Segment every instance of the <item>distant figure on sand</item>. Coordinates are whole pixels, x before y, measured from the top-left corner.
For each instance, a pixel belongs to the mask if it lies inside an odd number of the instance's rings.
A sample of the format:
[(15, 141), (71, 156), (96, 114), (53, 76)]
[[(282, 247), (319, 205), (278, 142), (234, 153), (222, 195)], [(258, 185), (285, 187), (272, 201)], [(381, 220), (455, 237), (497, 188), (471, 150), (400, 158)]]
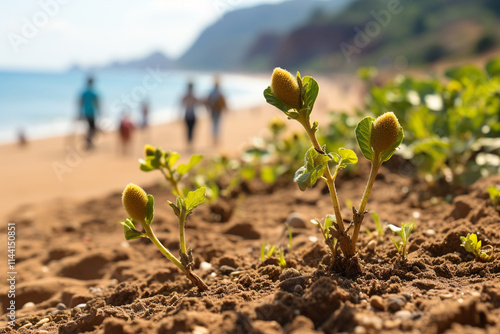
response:
[(132, 122), (128, 113), (124, 113), (122, 116), (119, 127), (119, 133), (122, 150), (122, 153), (125, 155), (129, 153), (129, 149), (132, 135), (134, 128), (134, 126)]
[(80, 111), (80, 117), (85, 118), (88, 124), (88, 131), (86, 139), (87, 145), (87, 150), (91, 150), (94, 146), (93, 142), (93, 138), (97, 130), (96, 125), (96, 119), (99, 113), (99, 99), (97, 93), (94, 91), (93, 84), (94, 81), (92, 77), (87, 78), (87, 85), (85, 89), (82, 93), (80, 97), (79, 103)]
[(218, 145), (219, 141), (220, 124), (220, 120), (222, 112), (226, 110), (227, 107), (226, 100), (220, 89), (219, 79), (216, 77), (214, 80), (214, 87), (208, 97), (206, 103), (211, 115), (212, 123), (212, 131), (213, 141), (214, 145)]
[(149, 105), (147, 101), (145, 99), (142, 103), (141, 108), (141, 114), (142, 118), (141, 125), (141, 129), (146, 130), (149, 124)]
[(184, 118), (187, 130), (187, 142), (189, 150), (192, 146), (192, 143), (194, 135), (194, 129), (196, 121), (196, 110), (195, 112), (196, 107), (200, 102), (194, 95), (194, 87), (192, 82), (188, 82), (186, 95), (182, 99), (182, 105), (185, 109)]

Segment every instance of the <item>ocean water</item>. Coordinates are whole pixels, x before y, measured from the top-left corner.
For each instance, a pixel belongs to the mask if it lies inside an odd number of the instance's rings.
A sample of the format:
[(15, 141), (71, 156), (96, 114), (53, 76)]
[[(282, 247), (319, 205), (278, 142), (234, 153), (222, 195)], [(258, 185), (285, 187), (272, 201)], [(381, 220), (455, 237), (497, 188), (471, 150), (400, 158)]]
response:
[[(85, 128), (84, 123), (75, 121), (78, 114), (78, 98), (85, 86), (88, 73), (80, 71), (71, 71), (58, 73), (18, 72), (0, 71), (0, 143), (16, 142), (20, 131), (24, 132), (28, 140), (65, 135), (77, 132), (83, 132)], [(100, 97), (101, 107), (100, 128), (106, 131), (112, 131), (117, 128), (120, 116), (124, 112), (128, 112), (135, 123), (139, 126), (141, 105), (144, 100), (148, 102), (150, 110), (150, 124), (158, 124), (172, 121), (181, 117), (183, 112), (180, 102), (189, 80), (193, 81), (197, 98), (205, 98), (213, 87), (213, 75), (209, 73), (193, 73), (181, 71), (160, 72), (153, 68), (149, 68), (142, 70), (112, 71), (104, 71), (93, 73), (95, 81), (94, 86)], [(230, 109), (239, 109), (264, 103), (263, 91), (269, 84), (268, 80), (262, 77), (232, 74), (220, 75), (221, 87), (227, 98)], [(199, 111), (204, 112), (202, 106)]]

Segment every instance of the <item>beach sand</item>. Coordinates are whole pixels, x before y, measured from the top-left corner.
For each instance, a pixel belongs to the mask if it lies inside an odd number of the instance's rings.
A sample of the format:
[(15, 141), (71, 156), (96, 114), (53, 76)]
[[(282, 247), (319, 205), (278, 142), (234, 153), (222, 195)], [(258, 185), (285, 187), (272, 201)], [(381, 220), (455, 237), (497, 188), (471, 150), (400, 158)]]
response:
[[(138, 159), (143, 156), (143, 148), (146, 143), (168, 150), (178, 151), (185, 160), (192, 153), (200, 153), (207, 157), (220, 153), (235, 155), (246, 147), (254, 137), (263, 134), (269, 121), (275, 116), (284, 118), (283, 114), (275, 108), (266, 104), (263, 97), (263, 104), (257, 107), (241, 110), (230, 110), (223, 116), (220, 145), (215, 148), (212, 144), (210, 120), (205, 112), (196, 125), (195, 140), (191, 153), (186, 150), (184, 123), (180, 121), (150, 127), (146, 134), (137, 129), (134, 134), (133, 146), (128, 155), (121, 154), (117, 133), (100, 133), (96, 139), (96, 149), (90, 152), (84, 150), (84, 139), (82, 135), (29, 141), (27, 146), (21, 147), (15, 144), (0, 145), (0, 154), (2, 161), (0, 168), (0, 179), (1, 217), (3, 221), (14, 216), (16, 210), (29, 210), (32, 205), (44, 203), (51, 204), (58, 200), (82, 200), (122, 190), (130, 181), (144, 186), (162, 181), (160, 173), (146, 173), (139, 170)], [(320, 85), (320, 92), (312, 119), (326, 120), (328, 110), (352, 110), (353, 106), (359, 105), (359, 82), (351, 78), (338, 79), (334, 81), (330, 78), (317, 78)], [(289, 122), (290, 129), (299, 129), (297, 122)]]

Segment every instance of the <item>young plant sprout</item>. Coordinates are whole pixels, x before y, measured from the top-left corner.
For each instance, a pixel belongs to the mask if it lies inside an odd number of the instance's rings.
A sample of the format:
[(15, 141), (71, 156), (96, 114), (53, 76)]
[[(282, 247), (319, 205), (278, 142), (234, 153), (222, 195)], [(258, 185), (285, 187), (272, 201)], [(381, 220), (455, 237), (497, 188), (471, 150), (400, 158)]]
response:
[(499, 206), (500, 202), (500, 188), (499, 188), (496, 186), (490, 186), (488, 187), (488, 191), (490, 198), (490, 199), (494, 208), (496, 208)]
[(486, 262), (490, 262), (493, 258), (493, 246), (489, 245), (490, 251), (488, 252), (481, 250), (482, 242), (477, 240), (477, 235), (473, 233), (472, 234), (468, 233), (466, 237), (462, 236), (460, 238), (461, 242), (461, 246), (468, 252), (472, 253), (477, 261)]
[(391, 238), (396, 248), (400, 254), (402, 258), (403, 261), (406, 261), (406, 257), (407, 245), (409, 238), (410, 234), (416, 225), (412, 222), (410, 223), (403, 223), (400, 227), (390, 224), (388, 226), (393, 232), (400, 236), (401, 240), (402, 241), (397, 241), (393, 238)]
[(375, 222), (376, 226), (376, 232), (377, 238), (380, 242), (383, 239), (384, 235), (384, 229), (380, 221), (380, 219), (379, 215), (375, 212), (371, 212), (371, 215)]
[(271, 257), (274, 253), (275, 249), (275, 246), (273, 245), (271, 246), (270, 244), (266, 243), (262, 244), (261, 245), (261, 262), (263, 262), (267, 259)]
[[(392, 156), (403, 140), (403, 130), (395, 116), (392, 112), (385, 113), (378, 118), (366, 117), (358, 123), (355, 132), (358, 144), (364, 156), (371, 161), (371, 173), (358, 209), (353, 208), (353, 220), (346, 228), (341, 212), (335, 185), (335, 180), (339, 171), (351, 164), (357, 163), (358, 159), (354, 151), (344, 148), (339, 148), (338, 152), (328, 152), (325, 146), (321, 146), (316, 136), (319, 124), (317, 120), (311, 123), (311, 115), (319, 90), (319, 86), (315, 79), (308, 76), (301, 78), (300, 73), (295, 77), (285, 70), (277, 67), (272, 74), (271, 85), (264, 92), (264, 96), (267, 102), (281, 110), (289, 118), (298, 121), (304, 128), (312, 144), (311, 148), (305, 153), (304, 166), (300, 167), (295, 174), (294, 180), (302, 191), (308, 188), (312, 188), (319, 179), (325, 181), (329, 190), (333, 208), (334, 216), (329, 215), (322, 224), (318, 219), (313, 222), (319, 227), (334, 256), (338, 253), (336, 249), (339, 247), (345, 257), (350, 258), (356, 254), (356, 243), (365, 213), (365, 208), (372, 189), (375, 178), (383, 162), (388, 160)], [(349, 234), (350, 227), (353, 227), (353, 233)]]
[[(185, 237), (185, 228), (187, 216), (198, 206), (206, 201), (206, 188), (202, 187), (193, 191), (183, 190), (182, 192), (179, 183), (180, 179), (196, 164), (201, 160), (201, 156), (193, 156), (188, 164), (180, 164), (174, 169), (175, 162), (179, 159), (179, 155), (174, 152), (164, 152), (160, 149), (146, 144), (145, 151), (146, 160), (141, 160), (141, 170), (148, 171), (159, 169), (172, 185), (174, 194), (177, 195), (175, 204), (170, 201), (167, 202), (178, 218), (179, 224), (180, 254), (180, 260), (173, 255), (169, 250), (162, 245), (155, 235), (152, 228), (152, 224), (154, 216), (154, 199), (152, 195), (148, 195), (143, 189), (136, 185), (131, 183), (125, 189), (122, 195), (122, 203), (130, 218), (121, 223), (124, 228), (125, 239), (128, 240), (145, 237), (149, 238), (162, 253), (166, 257), (175, 264), (200, 291), (206, 291), (208, 288), (201, 278), (192, 272), (194, 262), (191, 248), (186, 246)], [(139, 222), (143, 228), (143, 232), (136, 229), (134, 222)]]

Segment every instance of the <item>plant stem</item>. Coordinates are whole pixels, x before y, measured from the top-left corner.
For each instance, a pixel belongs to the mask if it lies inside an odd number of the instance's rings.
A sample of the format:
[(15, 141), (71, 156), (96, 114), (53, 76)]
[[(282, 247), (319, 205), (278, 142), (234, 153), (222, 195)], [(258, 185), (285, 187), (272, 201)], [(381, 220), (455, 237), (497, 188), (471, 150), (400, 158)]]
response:
[(183, 210), (182, 208), (181, 213), (179, 216), (179, 222), (180, 242), (180, 249), (183, 254), (186, 254), (187, 250), (186, 251), (185, 237), (185, 233), (186, 213), (184, 209)]
[(165, 248), (157, 238), (152, 229), (150, 225), (144, 224), (143, 225), (144, 230), (145, 228), (146, 235), (160, 251), (163, 255), (176, 265), (183, 273), (187, 275), (188, 271), (175, 256), (166, 248)]
[[(345, 230), (342, 216), (336, 190), (334, 183), (335, 179), (331, 174), (329, 167), (325, 168), (324, 176), (330, 193), (337, 224), (339, 228), (339, 232), (343, 233)], [(299, 121), (305, 129), (312, 143), (314, 148), (319, 152), (326, 154), (322, 149), (311, 126), (309, 116), (305, 119), (301, 117)]]
[(172, 171), (167, 167), (169, 174), (168, 174), (161, 168), (159, 168), (159, 169), (167, 180), (169, 181), (174, 189), (174, 191), (180, 198), (184, 199), (184, 196), (180, 190), (177, 182), (174, 178)]
[(362, 198), (360, 204), (357, 214), (360, 215), (360, 219), (354, 219), (354, 231), (352, 237), (352, 243), (354, 247), (356, 243), (359, 233), (361, 225), (365, 212), (365, 208), (373, 186), (376, 176), (377, 175), (381, 165), (382, 164), (379, 153), (375, 153), (371, 166), (370, 176), (368, 181)]
[(200, 291), (204, 291), (208, 290), (208, 287), (201, 278), (194, 273), (184, 267), (178, 259), (172, 254), (171, 254), (169, 250), (165, 248), (157, 238), (152, 230), (151, 226), (144, 224), (143, 227), (145, 229), (146, 235), (160, 251), (160, 252), (178, 267), (186, 276)]

